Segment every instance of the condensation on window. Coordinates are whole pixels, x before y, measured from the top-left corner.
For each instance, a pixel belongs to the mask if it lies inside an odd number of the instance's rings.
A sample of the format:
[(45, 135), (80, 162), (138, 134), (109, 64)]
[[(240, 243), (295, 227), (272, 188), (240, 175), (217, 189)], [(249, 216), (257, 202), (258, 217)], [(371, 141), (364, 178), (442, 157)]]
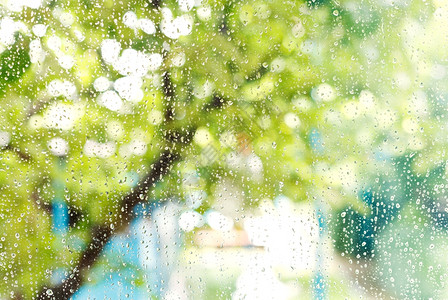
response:
[(448, 299), (448, 209), (447, 144), (448, 2), (441, 0), (176, 0), (0, 0), (0, 299), (162, 299), (166, 300), (257, 299)]

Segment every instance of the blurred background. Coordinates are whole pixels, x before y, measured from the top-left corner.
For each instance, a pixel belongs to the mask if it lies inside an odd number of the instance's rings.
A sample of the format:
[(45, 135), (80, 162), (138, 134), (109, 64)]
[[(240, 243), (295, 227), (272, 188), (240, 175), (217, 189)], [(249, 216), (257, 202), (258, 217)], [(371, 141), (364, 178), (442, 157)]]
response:
[(441, 0), (266, 0), (121, 0), (0, 0), (0, 299), (444, 299), (448, 297), (448, 246), (447, 115), (448, 3)]

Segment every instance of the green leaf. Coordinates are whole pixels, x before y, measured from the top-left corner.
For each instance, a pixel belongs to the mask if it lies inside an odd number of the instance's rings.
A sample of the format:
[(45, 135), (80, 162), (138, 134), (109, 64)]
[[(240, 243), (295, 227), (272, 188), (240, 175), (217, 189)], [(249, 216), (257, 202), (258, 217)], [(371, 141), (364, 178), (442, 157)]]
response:
[(0, 56), (0, 92), (4, 94), (6, 84), (10, 84), (15, 82), (19, 80), (31, 66), (29, 51), (29, 47), (28, 40), (20, 34), (16, 36), (16, 40), (14, 44), (4, 51)]

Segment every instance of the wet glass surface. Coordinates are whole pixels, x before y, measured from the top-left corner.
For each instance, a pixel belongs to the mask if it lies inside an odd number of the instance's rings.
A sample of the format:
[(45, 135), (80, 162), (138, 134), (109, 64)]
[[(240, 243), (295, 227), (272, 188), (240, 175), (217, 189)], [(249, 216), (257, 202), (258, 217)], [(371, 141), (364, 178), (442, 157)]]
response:
[(448, 3), (441, 0), (308, 0), (294, 1), (120, 0), (0, 0), (0, 299), (404, 299), (448, 299), (446, 251), (448, 247), (447, 115)]

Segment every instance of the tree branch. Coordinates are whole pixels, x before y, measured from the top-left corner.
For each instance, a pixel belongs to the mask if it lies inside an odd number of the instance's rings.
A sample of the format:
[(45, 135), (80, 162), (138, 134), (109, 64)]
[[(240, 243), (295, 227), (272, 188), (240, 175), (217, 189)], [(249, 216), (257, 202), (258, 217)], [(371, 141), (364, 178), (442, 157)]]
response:
[[(61, 300), (70, 299), (73, 294), (80, 288), (84, 281), (86, 274), (99, 258), (105, 246), (116, 232), (117, 233), (127, 226), (134, 216), (134, 208), (140, 203), (146, 201), (146, 195), (163, 177), (169, 173), (175, 163), (181, 159), (180, 154), (173, 151), (176, 147), (163, 151), (152, 166), (150, 171), (129, 194), (124, 197), (120, 205), (119, 214), (113, 223), (95, 227), (92, 231), (90, 242), (86, 248), (81, 254), (79, 261), (71, 270), (68, 277), (64, 279), (62, 283), (54, 287), (43, 287), (36, 298), (40, 300), (47, 299), (54, 299)], [(173, 108), (175, 95), (169, 72), (167, 70), (164, 75), (164, 80), (162, 88), (167, 104), (166, 118), (168, 123), (174, 119)], [(187, 132), (173, 131), (169, 131), (165, 137), (168, 142), (186, 147), (192, 142), (195, 131), (194, 125)], [(204, 113), (208, 112), (212, 109), (220, 109), (225, 105), (226, 100), (216, 95), (210, 104), (204, 108)]]
[[(120, 214), (116, 218), (115, 222), (95, 227), (92, 231), (90, 242), (86, 248), (81, 254), (79, 261), (71, 270), (68, 277), (64, 279), (62, 283), (54, 287), (43, 287), (36, 298), (40, 300), (47, 299), (54, 299), (61, 300), (70, 299), (73, 294), (78, 290), (83, 283), (87, 272), (93, 266), (100, 256), (105, 246), (114, 234), (126, 227), (132, 219), (134, 215), (134, 207), (146, 199), (146, 194), (154, 187), (156, 183), (162, 180), (165, 175), (169, 173), (175, 162), (180, 159), (180, 155), (169, 149), (162, 152), (159, 157), (151, 167), (150, 171), (138, 184), (136, 188), (132, 189), (130, 193), (125, 196), (122, 201), (119, 210)], [(174, 97), (174, 92), (169, 73), (165, 71), (162, 89), (167, 102), (167, 122), (173, 120), (171, 113)], [(194, 127), (185, 135), (181, 135), (176, 132), (169, 134), (165, 138), (171, 143), (186, 146), (190, 143), (194, 135)]]
[(23, 161), (28, 162), (32, 161), (32, 157), (28, 154), (24, 152), (20, 149), (17, 147), (15, 147), (10, 144), (8, 144), (8, 145), (0, 149), (4, 150), (8, 150), (14, 153)]
[(134, 214), (133, 210), (136, 205), (143, 202), (148, 191), (154, 187), (156, 182), (160, 181), (170, 170), (174, 164), (181, 157), (177, 154), (172, 153), (168, 150), (164, 150), (160, 155), (149, 172), (130, 193), (125, 196), (120, 205), (120, 213), (117, 217), (115, 222), (108, 226), (106, 225), (98, 226), (93, 229), (90, 243), (82, 253), (77, 264), (71, 271), (68, 277), (64, 279), (62, 283), (54, 287), (44, 287), (35, 299), (55, 299), (59, 300), (68, 299), (77, 291), (84, 281), (86, 273), (98, 259), (102, 251), (107, 243), (115, 233), (121, 230), (128, 225)]
[(166, 100), (166, 104), (165, 119), (168, 123), (174, 120), (174, 87), (172, 83), (170, 74), (167, 70), (163, 75), (162, 90), (164, 94)]

